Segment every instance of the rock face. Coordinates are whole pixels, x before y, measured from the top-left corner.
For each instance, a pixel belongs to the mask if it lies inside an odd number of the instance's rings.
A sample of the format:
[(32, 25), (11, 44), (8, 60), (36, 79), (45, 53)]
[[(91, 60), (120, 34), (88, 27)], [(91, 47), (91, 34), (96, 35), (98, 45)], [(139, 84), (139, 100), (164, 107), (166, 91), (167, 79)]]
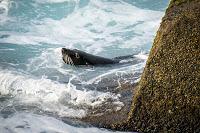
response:
[(128, 130), (136, 130), (140, 132), (200, 132), (200, 0), (171, 0), (170, 4), (163, 19), (153, 44), (149, 57), (136, 93), (133, 99), (132, 107), (126, 125), (122, 127)]

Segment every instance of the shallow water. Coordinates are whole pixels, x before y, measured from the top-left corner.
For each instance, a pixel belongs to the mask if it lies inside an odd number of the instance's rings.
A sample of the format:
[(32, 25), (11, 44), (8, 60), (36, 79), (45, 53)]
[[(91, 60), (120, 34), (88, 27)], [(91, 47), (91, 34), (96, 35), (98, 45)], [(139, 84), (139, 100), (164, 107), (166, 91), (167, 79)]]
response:
[[(159, 0), (156, 2), (152, 0), (0, 0), (0, 99), (0, 131), (5, 132), (102, 132), (111, 132), (104, 129), (93, 128), (81, 123), (67, 119), (65, 121), (61, 118), (65, 117), (70, 118), (81, 118), (88, 115), (91, 108), (99, 108), (106, 103), (106, 111), (120, 110), (125, 105), (121, 99), (121, 95), (113, 91), (119, 86), (121, 82), (133, 84), (138, 81), (145, 64), (155, 34), (168, 3), (168, 1)], [(93, 54), (111, 58), (126, 55), (133, 55), (134, 60), (129, 61), (115, 65), (97, 66), (98, 67), (86, 66), (74, 67), (63, 63), (61, 56), (61, 47), (73, 49), (75, 48)], [(112, 82), (104, 82), (106, 78), (110, 78)]]

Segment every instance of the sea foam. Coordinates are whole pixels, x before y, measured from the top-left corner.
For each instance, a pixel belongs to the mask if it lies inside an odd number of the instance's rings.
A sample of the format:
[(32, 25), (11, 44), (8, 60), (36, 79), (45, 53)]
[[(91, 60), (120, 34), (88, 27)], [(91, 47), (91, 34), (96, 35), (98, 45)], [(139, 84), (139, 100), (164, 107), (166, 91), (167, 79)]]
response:
[(5, 23), (8, 19), (8, 17), (7, 17), (10, 6), (10, 0), (1, 0), (0, 3), (0, 23), (1, 21), (0, 25)]
[(124, 105), (119, 101), (119, 95), (116, 95), (109, 92), (105, 93), (96, 91), (90, 91), (85, 89), (79, 90), (72, 84), (71, 85), (70, 80), (68, 84), (61, 84), (45, 78), (38, 79), (27, 75), (21, 74), (15, 72), (7, 71), (3, 70), (5, 71), (0, 71), (0, 94), (3, 95), (11, 95), (20, 103), (27, 105), (35, 104), (40, 105), (41, 109), (45, 111), (55, 112), (56, 113), (62, 116), (75, 117), (82, 117), (86, 115), (86, 110), (82, 109), (76, 110), (78, 109), (73, 109), (73, 107), (81, 106), (85, 106), (85, 108), (90, 107), (94, 107), (100, 106), (100, 105), (108, 100), (113, 99), (111, 100), (116, 106), (120, 107)]
[[(112, 131), (109, 131), (105, 129), (101, 129), (93, 127), (89, 127), (85, 128), (81, 127), (76, 127), (69, 125), (65, 123), (60, 120), (56, 119), (52, 117), (37, 115), (38, 114), (24, 113), (17, 113), (12, 116), (6, 119), (0, 117), (0, 131), (5, 133), (10, 132), (30, 133), (40, 133), (44, 132), (53, 133), (57, 132), (62, 133), (112, 133)], [(121, 132), (115, 132), (118, 133), (123, 133)]]
[(96, 54), (100, 53), (106, 49), (111, 49), (109, 48), (116, 47), (117, 49), (126, 48), (137, 49), (137, 48), (147, 44), (151, 43), (153, 36), (159, 24), (161, 18), (164, 12), (141, 9), (127, 3), (123, 2), (95, 0), (91, 0), (86, 6), (77, 9), (68, 15), (58, 20), (51, 18), (45, 18), (31, 23), (30, 27), (27, 27), (28, 32), (17, 34), (19, 33), (10, 32), (10, 37), (2, 39), (2, 42), (20, 44), (30, 44), (39, 45), (44, 43), (53, 44), (59, 47), (62, 46), (66, 46), (70, 48), (78, 48), (91, 53)]

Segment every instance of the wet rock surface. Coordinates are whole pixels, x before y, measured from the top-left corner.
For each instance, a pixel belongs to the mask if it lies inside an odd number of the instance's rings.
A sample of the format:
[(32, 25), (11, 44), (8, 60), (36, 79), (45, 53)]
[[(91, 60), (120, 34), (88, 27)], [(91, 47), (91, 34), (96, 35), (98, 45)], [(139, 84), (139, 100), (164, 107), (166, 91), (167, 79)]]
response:
[(158, 31), (152, 48), (143, 73), (137, 90), (133, 99), (132, 107), (128, 119), (125, 124), (113, 125), (113, 128), (125, 130), (136, 130), (140, 132), (200, 132), (200, 0), (172, 0), (168, 8)]

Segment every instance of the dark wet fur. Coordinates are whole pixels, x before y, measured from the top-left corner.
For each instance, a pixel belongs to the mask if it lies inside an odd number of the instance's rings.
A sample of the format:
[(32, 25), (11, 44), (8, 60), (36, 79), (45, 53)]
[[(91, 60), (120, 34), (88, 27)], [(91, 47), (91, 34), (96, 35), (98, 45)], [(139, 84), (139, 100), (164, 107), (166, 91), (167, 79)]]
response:
[[(71, 49), (62, 48), (63, 61), (68, 64), (75, 65), (98, 65), (111, 64), (115, 64), (121, 62), (119, 61), (125, 58), (129, 58), (128, 57), (130, 58), (131, 56), (118, 57), (111, 59), (103, 57), (93, 55), (76, 49), (70, 50)], [(74, 63), (71, 63), (71, 62), (72, 61)], [(70, 59), (68, 58), (70, 57)], [(70, 60), (71, 60), (71, 61), (68, 61)]]

